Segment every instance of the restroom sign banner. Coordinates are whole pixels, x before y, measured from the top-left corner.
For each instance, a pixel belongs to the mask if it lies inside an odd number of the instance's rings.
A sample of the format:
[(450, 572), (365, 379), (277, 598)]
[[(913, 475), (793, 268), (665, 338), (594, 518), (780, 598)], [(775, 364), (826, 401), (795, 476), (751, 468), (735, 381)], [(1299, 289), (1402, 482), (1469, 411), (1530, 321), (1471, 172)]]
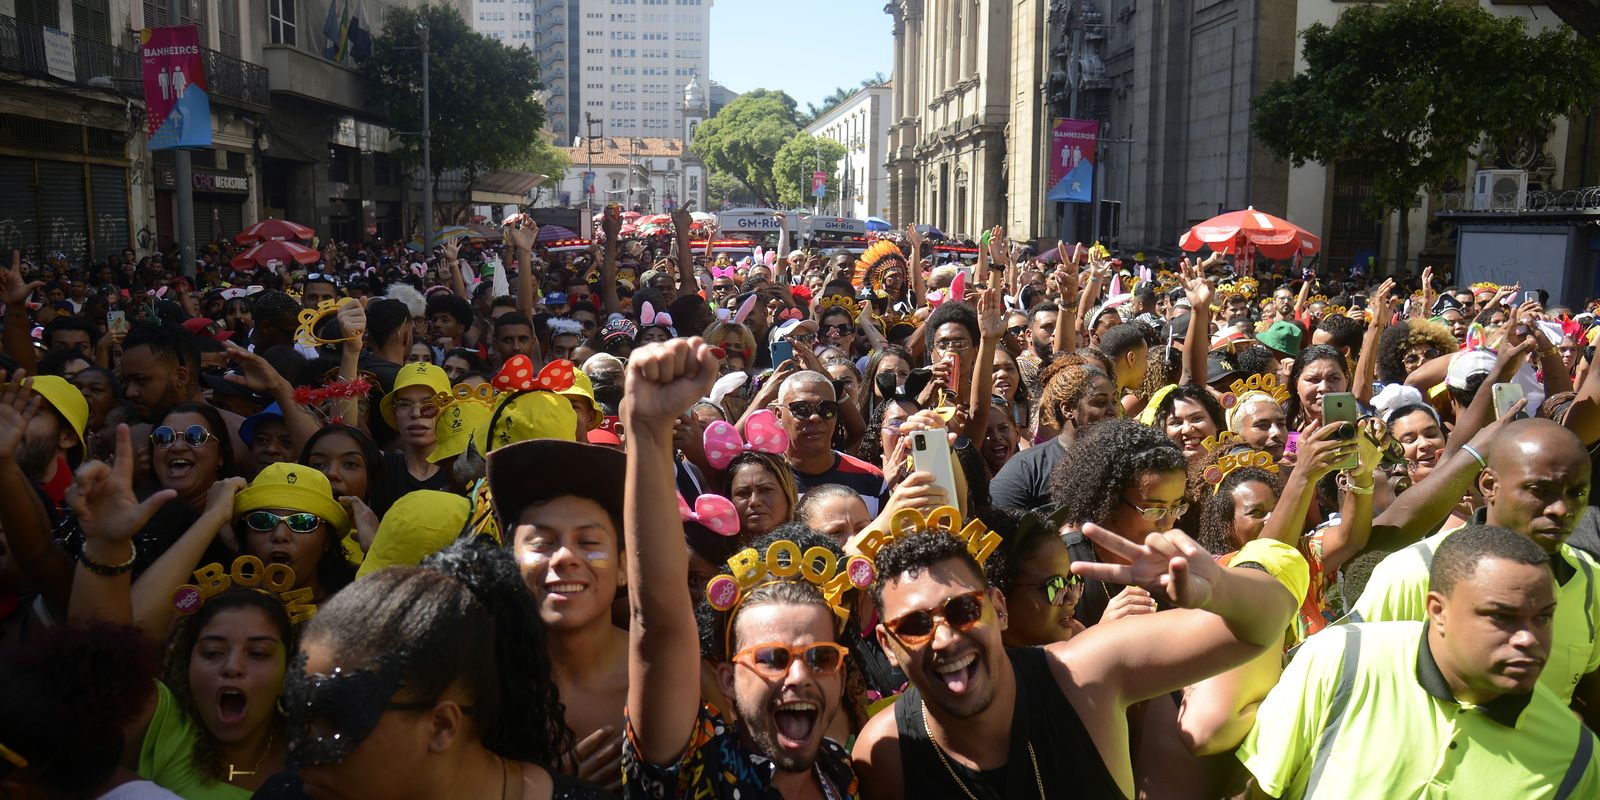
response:
[(150, 150), (212, 146), (210, 112), (202, 49), (199, 44), (197, 29), (191, 26), (145, 29), (140, 32), (140, 47), (144, 93), (147, 109), (147, 133)]

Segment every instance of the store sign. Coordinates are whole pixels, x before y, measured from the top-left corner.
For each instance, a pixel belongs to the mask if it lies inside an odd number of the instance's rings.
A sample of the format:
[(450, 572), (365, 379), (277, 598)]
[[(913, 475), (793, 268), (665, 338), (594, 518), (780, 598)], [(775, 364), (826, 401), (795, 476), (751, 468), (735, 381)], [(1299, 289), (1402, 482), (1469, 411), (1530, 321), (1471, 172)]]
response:
[(249, 189), (248, 177), (243, 175), (197, 172), (193, 176), (193, 188), (198, 191), (228, 191), (244, 193), (248, 193)]

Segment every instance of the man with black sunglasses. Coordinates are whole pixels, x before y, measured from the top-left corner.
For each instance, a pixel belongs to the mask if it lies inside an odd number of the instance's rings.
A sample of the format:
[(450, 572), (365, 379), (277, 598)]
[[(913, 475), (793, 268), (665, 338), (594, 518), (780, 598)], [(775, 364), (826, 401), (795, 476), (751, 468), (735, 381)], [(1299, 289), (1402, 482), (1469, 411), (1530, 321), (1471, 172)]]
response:
[(837, 392), (830, 378), (822, 373), (808, 370), (792, 374), (780, 384), (777, 401), (773, 406), (789, 436), (789, 446), (784, 455), (794, 474), (798, 490), (803, 493), (811, 488), (827, 484), (840, 484), (858, 492), (873, 516), (878, 513), (884, 486), (883, 474), (877, 467), (833, 449), (832, 444), (838, 421), (839, 405)]
[[(1140, 545), (1091, 524), (1085, 533), (1115, 555), (1120, 564), (1073, 563), (1072, 572), (1107, 580), (1164, 588), (1181, 608), (1135, 617), (1045, 647), (1006, 649), (1001, 642), (1008, 618), (1004, 594), (990, 587), (964, 539), (935, 530), (900, 536), (876, 552), (873, 593), (881, 620), (875, 635), (892, 663), (904, 671), (911, 685), (889, 712), (876, 715), (859, 735), (853, 753), (864, 795), (875, 799), (908, 797), (1123, 798), (1136, 793), (1126, 716), (1132, 704), (1183, 688), (1253, 658), (1280, 643), (1297, 601), (1284, 582), (1251, 565), (1298, 557), (1292, 547), (1271, 540), (1256, 540), (1225, 569), (1180, 530), (1153, 535)], [(1285, 577), (1303, 588), (1310, 572), (1301, 558), (1298, 574)]]

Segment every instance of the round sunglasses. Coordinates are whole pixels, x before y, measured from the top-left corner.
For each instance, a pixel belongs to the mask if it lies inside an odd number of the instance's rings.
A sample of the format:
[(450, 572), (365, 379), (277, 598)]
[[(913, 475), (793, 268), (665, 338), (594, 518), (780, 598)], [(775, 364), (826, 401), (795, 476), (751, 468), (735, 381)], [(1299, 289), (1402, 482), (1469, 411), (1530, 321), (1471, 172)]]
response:
[(170, 426), (160, 426), (151, 431), (150, 440), (155, 447), (168, 448), (175, 446), (180, 439), (193, 448), (201, 447), (211, 440), (212, 434), (203, 426), (196, 424), (184, 428), (181, 432)]
[(964, 632), (973, 628), (984, 616), (986, 605), (986, 590), (977, 590), (948, 598), (936, 608), (909, 611), (883, 623), (888, 631), (904, 645), (913, 647), (922, 645), (933, 638), (938, 621), (942, 621), (956, 632)]

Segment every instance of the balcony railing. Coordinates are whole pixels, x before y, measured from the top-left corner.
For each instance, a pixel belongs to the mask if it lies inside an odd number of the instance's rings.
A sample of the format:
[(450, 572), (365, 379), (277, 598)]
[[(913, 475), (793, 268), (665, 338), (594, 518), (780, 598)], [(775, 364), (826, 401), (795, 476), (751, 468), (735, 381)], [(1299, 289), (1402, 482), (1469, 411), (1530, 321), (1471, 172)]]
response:
[(264, 110), (269, 106), (269, 94), (268, 71), (264, 67), (229, 56), (214, 50), (204, 49), (205, 74), (211, 94), (215, 97), (236, 102), (242, 105), (257, 107)]
[[(136, 51), (69, 35), (73, 56), (74, 67), (73, 84), (88, 86), (92, 78), (105, 77), (119, 91), (133, 95), (139, 94), (140, 60)], [(65, 78), (50, 73), (45, 46), (45, 27), (36, 24), (21, 22), (10, 16), (0, 16), (0, 69), (40, 78), (60, 80)]]
[[(74, 71), (71, 82), (77, 85), (106, 89), (135, 97), (142, 95), (141, 62), (137, 51), (68, 34), (73, 53)], [(268, 78), (266, 68), (208, 49), (203, 49), (205, 70), (211, 96), (221, 101), (265, 110), (269, 104)], [(22, 22), (11, 16), (0, 16), (0, 69), (43, 79), (67, 80), (60, 75), (50, 73), (45, 44), (46, 33), (44, 26)]]

